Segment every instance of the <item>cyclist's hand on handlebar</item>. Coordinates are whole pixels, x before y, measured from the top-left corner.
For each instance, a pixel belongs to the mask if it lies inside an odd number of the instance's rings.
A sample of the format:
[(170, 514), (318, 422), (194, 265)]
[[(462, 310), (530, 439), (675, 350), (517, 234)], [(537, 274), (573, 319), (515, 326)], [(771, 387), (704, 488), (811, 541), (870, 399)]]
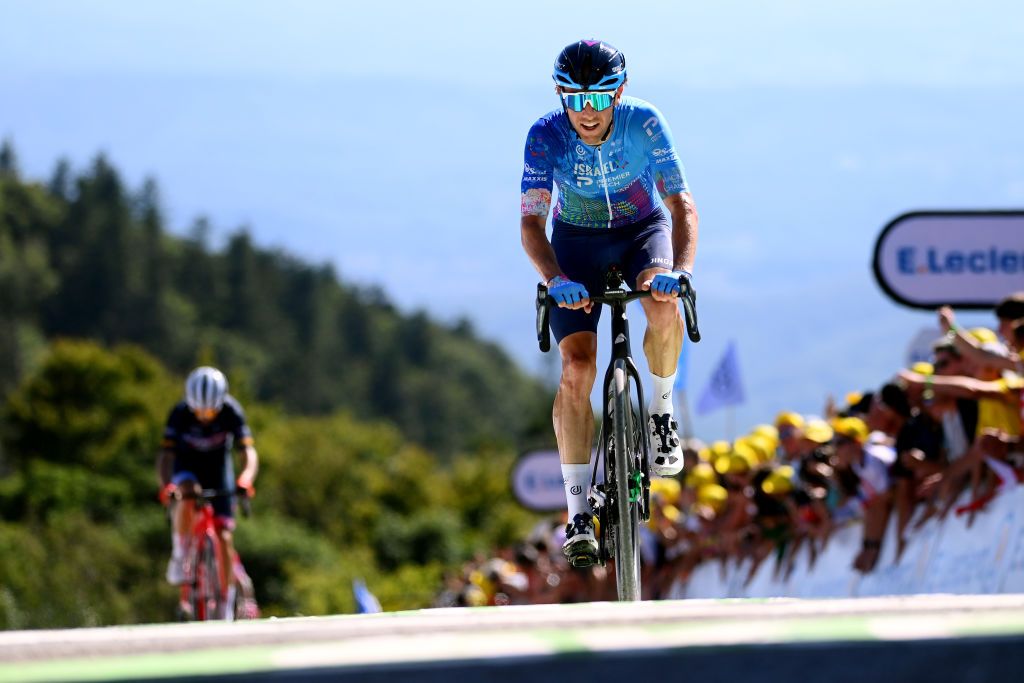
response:
[(548, 282), (548, 293), (558, 303), (559, 307), (574, 309), (582, 308), (585, 312), (590, 313), (592, 306), (587, 289), (582, 284), (569, 280), (565, 275), (557, 275)]
[(692, 276), (688, 271), (682, 270), (678, 270), (669, 272), (659, 273), (650, 280), (644, 283), (642, 288), (651, 292), (652, 298), (658, 301), (668, 301), (680, 296), (681, 292), (680, 287), (680, 278), (684, 279), (689, 282)]
[(177, 489), (176, 485), (172, 483), (166, 483), (160, 490), (158, 494), (158, 498), (161, 504), (165, 506), (165, 507), (169, 505), (172, 496)]

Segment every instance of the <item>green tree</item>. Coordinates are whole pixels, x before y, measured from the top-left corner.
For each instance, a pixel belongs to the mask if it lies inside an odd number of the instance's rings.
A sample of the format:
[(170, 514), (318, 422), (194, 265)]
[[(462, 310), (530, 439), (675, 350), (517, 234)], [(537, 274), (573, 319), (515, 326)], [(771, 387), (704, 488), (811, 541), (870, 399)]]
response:
[(58, 277), (52, 263), (47, 243), (44, 236), (60, 218), (60, 206), (38, 186), (28, 185), (6, 178), (0, 178), (0, 396), (9, 391), (23, 374), (31, 361), (32, 341), (38, 335), (35, 331), (40, 323), (37, 314), (38, 308), (58, 284)]
[(17, 157), (10, 139), (5, 139), (0, 145), (0, 178), (7, 179), (18, 179)]
[(36, 374), (10, 395), (4, 412), (6, 456), (25, 486), (19, 495), (25, 516), (42, 517), (54, 509), (68, 506), (108, 517), (121, 504), (151, 502), (155, 486), (154, 462), (161, 426), (166, 418), (169, 398), (180, 394), (177, 384), (156, 361), (136, 347), (119, 347), (110, 353), (91, 343), (66, 341), (56, 343)]

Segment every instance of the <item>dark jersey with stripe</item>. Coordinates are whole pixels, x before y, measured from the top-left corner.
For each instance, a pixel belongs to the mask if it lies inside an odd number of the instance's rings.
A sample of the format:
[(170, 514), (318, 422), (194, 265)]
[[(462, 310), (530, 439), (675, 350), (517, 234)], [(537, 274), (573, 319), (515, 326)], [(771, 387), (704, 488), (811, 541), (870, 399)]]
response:
[(184, 401), (177, 404), (170, 413), (164, 433), (162, 446), (174, 452), (173, 473), (192, 472), (204, 488), (229, 488), (233, 482), (233, 467), (230, 455), (233, 446), (237, 444), (241, 446), (253, 444), (252, 434), (246, 422), (244, 412), (237, 400), (228, 394), (221, 410), (213, 420), (207, 423), (200, 422)]

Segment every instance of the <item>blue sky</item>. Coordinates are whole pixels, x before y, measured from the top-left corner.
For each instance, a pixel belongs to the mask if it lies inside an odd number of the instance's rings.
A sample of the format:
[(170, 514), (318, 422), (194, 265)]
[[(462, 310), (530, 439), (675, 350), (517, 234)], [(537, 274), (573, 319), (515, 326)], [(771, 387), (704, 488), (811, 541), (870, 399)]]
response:
[[(45, 177), (61, 155), (82, 167), (102, 149), (134, 184), (151, 175), (159, 181), (171, 228), (183, 232), (197, 215), (207, 214), (221, 235), (246, 224), (262, 245), (282, 247), (312, 261), (331, 261), (345, 280), (378, 285), (404, 309), (425, 308), (442, 320), (467, 316), (533, 372), (554, 372), (533, 345), (530, 297), (536, 277), (518, 245), (518, 188), (523, 138), (533, 120), (556, 105), (549, 74), (553, 58), (564, 44), (581, 37), (602, 36), (627, 55), (631, 93), (657, 104), (673, 128), (703, 220), (695, 275), (705, 340), (691, 354), (690, 392), (697, 395), (730, 338), (736, 340), (748, 401), (735, 412), (737, 430), (770, 419), (782, 408), (819, 413), (825, 395), (876, 386), (902, 364), (910, 340), (934, 316), (897, 307), (883, 296), (870, 274), (871, 251), (878, 232), (895, 214), (926, 208), (1018, 208), (1024, 205), (1024, 47), (1024, 9), (1012, 2), (759, 2), (655, 3), (627, 8), (622, 2), (562, 3), (433, 3), (415, 8), (404, 3), (89, 2), (35, 0), (0, 4), (0, 136), (12, 138), (27, 174)], [(714, 414), (697, 420), (698, 433), (708, 439), (725, 436), (727, 417)]]

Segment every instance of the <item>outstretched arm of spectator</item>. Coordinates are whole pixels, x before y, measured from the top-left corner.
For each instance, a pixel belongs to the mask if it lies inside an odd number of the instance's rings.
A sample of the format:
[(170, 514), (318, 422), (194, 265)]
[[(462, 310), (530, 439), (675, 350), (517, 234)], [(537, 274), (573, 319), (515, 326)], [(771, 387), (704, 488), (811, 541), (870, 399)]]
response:
[(871, 572), (877, 563), (880, 553), (884, 534), (892, 508), (892, 495), (890, 491), (876, 496), (866, 503), (864, 510), (864, 517), (862, 547), (854, 562), (854, 568), (863, 573)]
[(1015, 370), (1018, 361), (1012, 357), (1004, 355), (984, 349), (976, 339), (957, 325), (952, 308), (945, 306), (938, 310), (939, 324), (943, 331), (950, 336), (956, 348), (965, 358), (974, 363), (1009, 370)]
[(997, 381), (985, 381), (963, 376), (927, 376), (904, 370), (898, 373), (897, 378), (909, 388), (919, 392), (930, 384), (937, 398), (993, 399), (1002, 400), (1007, 400), (1007, 388), (1004, 383)]

